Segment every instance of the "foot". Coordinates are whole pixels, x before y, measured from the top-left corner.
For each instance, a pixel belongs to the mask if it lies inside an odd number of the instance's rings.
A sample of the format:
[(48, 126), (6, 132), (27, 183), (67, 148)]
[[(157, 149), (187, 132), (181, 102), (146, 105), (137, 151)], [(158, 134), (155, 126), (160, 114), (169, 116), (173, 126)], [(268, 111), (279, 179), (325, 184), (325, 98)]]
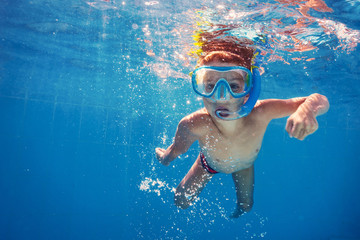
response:
[(242, 208), (238, 206), (232, 215), (230, 215), (230, 218), (238, 218), (244, 214), (246, 213)]

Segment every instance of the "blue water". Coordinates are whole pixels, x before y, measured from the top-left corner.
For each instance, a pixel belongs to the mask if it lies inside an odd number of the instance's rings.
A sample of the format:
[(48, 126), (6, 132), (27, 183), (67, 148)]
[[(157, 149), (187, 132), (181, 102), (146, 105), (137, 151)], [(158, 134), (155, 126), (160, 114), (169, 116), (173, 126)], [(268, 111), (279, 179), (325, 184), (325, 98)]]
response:
[[(316, 24), (309, 25), (312, 30), (298, 37), (311, 40), (316, 49), (304, 52), (292, 52), (273, 45), (274, 51), (267, 56), (264, 69), (261, 98), (287, 98), (307, 95), (316, 92), (326, 95), (331, 105), (329, 112), (318, 118), (319, 131), (302, 141), (289, 138), (285, 130), (286, 118), (272, 121), (267, 130), (259, 157), (255, 164), (255, 203), (252, 212), (236, 220), (228, 219), (235, 207), (235, 192), (230, 174), (217, 174), (201, 194), (199, 200), (187, 210), (179, 210), (173, 205), (173, 190), (189, 169), (199, 152), (196, 144), (169, 167), (161, 166), (154, 158), (154, 147), (167, 147), (171, 142), (179, 119), (203, 106), (192, 91), (186, 74), (193, 69), (195, 61), (185, 54), (191, 49), (197, 9), (201, 9), (216, 21), (223, 22), (226, 15), (211, 13), (221, 3), (182, 1), (88, 1), (4, 0), (0, 6), (0, 239), (238, 239), (317, 239), (360, 239), (360, 196), (359, 192), (360, 174), (360, 106), (360, 47), (351, 45), (358, 42), (360, 3), (356, 1), (325, 1), (334, 12), (321, 12), (310, 9), (311, 16), (343, 24), (353, 38), (342, 38), (333, 33), (327, 34)], [(255, 21), (265, 25), (282, 14), (299, 13), (296, 6), (287, 6), (269, 0), (271, 14), (256, 17)], [(261, 6), (259, 2), (249, 1), (240, 6), (224, 0), (225, 9), (232, 9), (237, 13)], [(283, 28), (297, 22), (289, 16), (283, 18)], [(270, 55), (280, 56), (283, 60), (271, 61)]]

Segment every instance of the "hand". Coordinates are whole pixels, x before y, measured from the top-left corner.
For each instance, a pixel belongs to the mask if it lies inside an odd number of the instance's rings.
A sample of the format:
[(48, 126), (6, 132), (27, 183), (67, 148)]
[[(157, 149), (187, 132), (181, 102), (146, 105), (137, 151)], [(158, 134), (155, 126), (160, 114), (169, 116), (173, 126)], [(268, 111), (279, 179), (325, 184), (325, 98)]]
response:
[(165, 152), (167, 150), (160, 148), (155, 148), (156, 157), (161, 164), (165, 166), (169, 166), (171, 164), (167, 162), (166, 162), (164, 158)]
[(308, 110), (304, 108), (300, 108), (290, 116), (287, 121), (286, 127), (286, 131), (289, 133), (290, 137), (294, 137), (300, 140), (304, 140), (307, 136), (315, 132), (318, 128), (318, 122), (317, 122), (315, 114), (310, 110)]

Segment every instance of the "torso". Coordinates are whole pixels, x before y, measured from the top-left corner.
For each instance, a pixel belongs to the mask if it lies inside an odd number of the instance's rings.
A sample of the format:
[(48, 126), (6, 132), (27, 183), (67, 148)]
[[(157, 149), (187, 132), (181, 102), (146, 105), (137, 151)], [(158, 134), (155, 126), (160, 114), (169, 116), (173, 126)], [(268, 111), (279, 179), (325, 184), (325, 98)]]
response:
[(268, 124), (262, 121), (258, 121), (258, 114), (251, 114), (241, 121), (243, 121), (241, 127), (237, 127), (227, 133), (221, 131), (206, 111), (203, 109), (195, 113), (194, 120), (201, 122), (198, 126), (201, 126), (200, 135), (198, 140), (202, 151), (210, 167), (219, 172), (226, 173), (231, 173), (248, 168), (253, 165), (261, 148), (262, 140)]

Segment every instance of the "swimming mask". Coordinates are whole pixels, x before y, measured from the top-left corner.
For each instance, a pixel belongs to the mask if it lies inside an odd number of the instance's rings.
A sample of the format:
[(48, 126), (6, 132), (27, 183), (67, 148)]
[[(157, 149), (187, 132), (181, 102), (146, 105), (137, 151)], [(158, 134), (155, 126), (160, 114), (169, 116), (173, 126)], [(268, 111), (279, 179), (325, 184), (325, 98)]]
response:
[(230, 67), (222, 67), (204, 66), (197, 69), (193, 72), (192, 78), (192, 82), (195, 92), (202, 96), (213, 99), (214, 101), (225, 100), (230, 100), (230, 95), (235, 98), (240, 98), (246, 96), (249, 92), (251, 88), (252, 82), (252, 76), (251, 72), (247, 69), (243, 67), (238, 66)]
[(245, 116), (249, 114), (253, 108), (259, 96), (260, 88), (260, 75), (257, 68), (253, 68), (252, 73), (246, 68), (239, 66), (228, 66), (224, 67), (208, 66), (203, 66), (196, 69), (192, 74), (192, 85), (195, 92), (202, 96), (210, 99), (215, 102), (230, 100), (231, 97), (236, 98), (242, 98), (249, 94), (251, 94), (244, 105), (240, 106), (240, 109), (232, 112), (225, 109), (220, 109), (215, 112), (218, 117), (224, 120), (234, 120)]

